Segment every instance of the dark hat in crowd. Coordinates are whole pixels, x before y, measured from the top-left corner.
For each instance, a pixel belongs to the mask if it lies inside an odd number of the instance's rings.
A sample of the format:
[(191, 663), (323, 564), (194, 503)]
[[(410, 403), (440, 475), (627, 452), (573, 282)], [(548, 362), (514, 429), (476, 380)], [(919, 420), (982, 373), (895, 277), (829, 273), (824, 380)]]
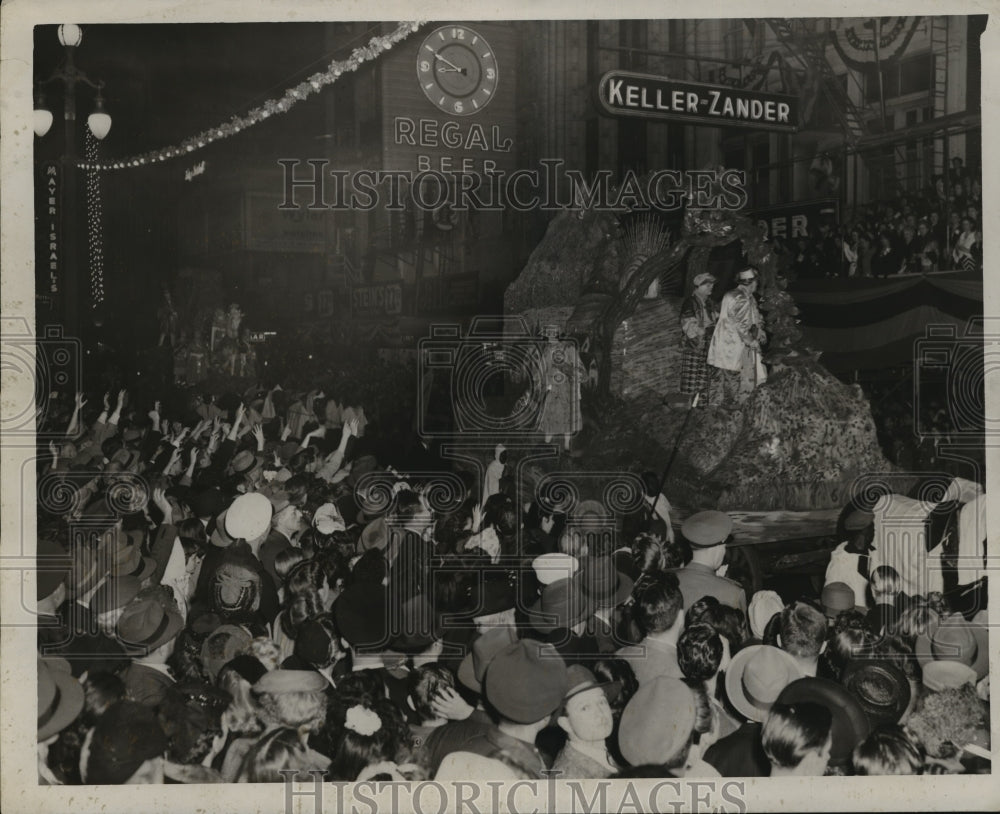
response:
[(870, 512), (858, 509), (850, 513), (844, 520), (844, 529), (851, 532), (866, 529), (874, 523), (874, 515)]
[(388, 597), (383, 585), (368, 584), (355, 584), (346, 588), (336, 599), (333, 610), (336, 625), (342, 637), (355, 649), (385, 649), (388, 645)]
[(516, 723), (528, 724), (537, 722), (549, 716), (560, 707), (568, 689), (567, 669), (564, 661), (552, 645), (527, 639), (517, 641), (495, 655), (486, 670), (484, 686), (486, 698), (501, 716)]
[(856, 605), (854, 590), (844, 582), (832, 582), (825, 585), (821, 593), (821, 602), (827, 618), (834, 618), (843, 611), (855, 609)]
[(300, 443), (293, 441), (287, 441), (278, 446), (277, 451), (278, 458), (284, 463), (288, 463), (300, 450)]
[(570, 628), (592, 616), (594, 608), (593, 601), (584, 593), (582, 583), (579, 579), (575, 577), (571, 579), (562, 579), (545, 586), (538, 601), (527, 612), (527, 617), (533, 628), (541, 633), (548, 633), (560, 628)]
[(190, 682), (168, 688), (165, 699), (158, 708), (159, 723), (168, 741), (168, 757), (173, 761), (184, 764), (200, 760), (208, 749), (207, 738), (216, 736), (222, 732), (221, 715), (233, 698), (229, 693), (210, 684), (199, 682)]
[(859, 659), (848, 662), (841, 676), (841, 683), (860, 704), (873, 728), (883, 724), (894, 724), (898, 722), (909, 705), (911, 694), (910, 684), (904, 672), (894, 663), (886, 659)]
[(142, 532), (137, 530), (127, 532), (115, 527), (104, 535), (110, 552), (111, 572), (115, 577), (133, 576), (142, 581), (151, 576), (156, 569), (155, 559), (142, 555)]
[(145, 761), (165, 755), (168, 742), (154, 709), (131, 701), (119, 701), (110, 706), (99, 719), (93, 732), (86, 772), (85, 782), (89, 784), (122, 784), (135, 774)]
[(142, 587), (140, 580), (133, 576), (109, 577), (95, 592), (90, 600), (90, 610), (94, 613), (99, 614), (109, 612), (123, 607), (133, 600), (139, 593)]
[(703, 548), (712, 547), (726, 541), (733, 529), (733, 521), (726, 513), (715, 510), (708, 510), (693, 515), (684, 521), (681, 530), (683, 536), (694, 548)]
[(629, 701), (622, 714), (618, 736), (619, 746), (622, 756), (632, 765), (662, 764), (677, 753), (691, 737), (696, 721), (696, 704), (693, 690), (681, 681), (672, 677), (660, 676), (642, 685)]
[(945, 618), (933, 617), (924, 632), (917, 636), (914, 648), (918, 660), (923, 667), (935, 660), (946, 661), (956, 661), (971, 667), (979, 679), (985, 678), (989, 670), (989, 642), (987, 629), (981, 625), (968, 621), (960, 614), (954, 614)]
[(578, 577), (582, 585), (583, 594), (590, 602), (593, 608), (611, 608), (623, 603), (630, 597), (635, 580), (617, 570), (611, 556), (604, 557), (589, 557), (584, 560)]
[(38, 680), (37, 684), (38, 698), (38, 741), (43, 742), (64, 729), (78, 717), (84, 705), (84, 689), (70, 671), (70, 666), (64, 659), (50, 658), (39, 658), (37, 662)]
[(122, 436), (125, 443), (130, 443), (141, 439), (143, 434), (141, 429), (136, 428), (129, 428), (124, 431)]
[(514, 628), (506, 626), (490, 629), (474, 640), (470, 653), (466, 654), (459, 666), (457, 673), (457, 678), (462, 685), (478, 693), (482, 693), (482, 683), (489, 665), (496, 655), (518, 641), (517, 634)]
[(254, 656), (246, 654), (242, 654), (237, 656), (227, 663), (224, 667), (234, 670), (251, 686), (255, 685), (268, 670), (259, 659)]
[(352, 462), (350, 473), (345, 481), (348, 486), (355, 487), (362, 476), (375, 470), (378, 465), (377, 459), (372, 455), (364, 455)]
[(802, 677), (802, 670), (792, 656), (781, 649), (768, 645), (752, 645), (742, 649), (733, 655), (731, 662), (725, 673), (725, 685), (727, 694), (735, 709), (749, 720), (762, 722), (782, 691), (794, 681)]
[(238, 625), (224, 624), (218, 627), (208, 635), (202, 644), (201, 651), (201, 657), (202, 663), (211, 680), (216, 681), (219, 672), (223, 666), (237, 656), (248, 652), (253, 638), (246, 629)]
[(816, 703), (827, 707), (833, 715), (832, 730), (832, 744), (830, 762), (831, 766), (844, 766), (850, 761), (855, 746), (867, 737), (871, 728), (868, 718), (858, 700), (842, 686), (828, 679), (813, 677), (805, 677), (792, 682), (782, 691), (777, 700), (780, 704)]
[(39, 538), (37, 549), (37, 570), (36, 574), (37, 594), (37, 599), (42, 600), (52, 595), (59, 587), (67, 582), (72, 564), (70, 556), (66, 549), (54, 541)]
[(188, 616), (187, 627), (197, 638), (201, 640), (223, 625), (223, 620), (218, 614), (210, 610), (201, 609), (200, 612), (193, 608)]
[(299, 626), (295, 637), (294, 654), (310, 665), (323, 666), (328, 664), (334, 652), (338, 650), (338, 644), (332, 638), (329, 629), (315, 619), (306, 619)]
[(410, 652), (426, 650), (438, 637), (438, 626), (436, 616), (431, 605), (423, 595), (417, 595), (406, 600), (399, 609), (398, 622), (392, 625), (390, 646), (393, 651)]
[(280, 668), (265, 673), (252, 687), (253, 693), (275, 695), (295, 693), (306, 693), (324, 691), (329, 685), (326, 679), (318, 672), (311, 670), (297, 670)]
[(507, 571), (481, 570), (474, 572), (475, 579), (469, 586), (468, 599), (466, 604), (467, 612), (462, 615), (474, 618), (489, 616), (515, 608), (517, 604), (516, 573)]
[(184, 626), (184, 621), (171, 594), (168, 599), (160, 590), (136, 597), (124, 609), (117, 623), (118, 638), (129, 645), (146, 647), (147, 652), (155, 650), (173, 639)]
[(567, 669), (568, 689), (563, 704), (564, 709), (567, 702), (574, 697), (590, 690), (601, 689), (610, 703), (620, 693), (622, 685), (620, 681), (598, 682), (592, 671), (588, 668), (580, 664), (571, 664)]
[(188, 502), (194, 516), (200, 519), (204, 519), (217, 517), (226, 509), (227, 501), (223, 494), (219, 489), (212, 487), (191, 495)]

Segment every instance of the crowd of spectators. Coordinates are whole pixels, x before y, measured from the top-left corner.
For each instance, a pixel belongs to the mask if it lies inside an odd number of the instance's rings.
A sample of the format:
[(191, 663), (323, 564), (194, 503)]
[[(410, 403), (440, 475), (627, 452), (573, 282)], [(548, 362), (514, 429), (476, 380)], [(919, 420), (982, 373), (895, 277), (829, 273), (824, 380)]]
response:
[(282, 770), (325, 771), (327, 781), (539, 779), (551, 769), (564, 778), (960, 773), (989, 771), (988, 648), (981, 608), (957, 608), (944, 591), (915, 592), (892, 567), (877, 565), (874, 516), (863, 504), (845, 505), (822, 593), (792, 598), (746, 588), (724, 576), (733, 521), (718, 510), (698, 512), (679, 524), (651, 474), (645, 506), (621, 518), (621, 537), (584, 534), (586, 508), (522, 502), (511, 479), (517, 463), (501, 445), (484, 457), (482, 468), (458, 467), (423, 440), (387, 443), (390, 428), (370, 417), (392, 412), (363, 398), (285, 385), (170, 406), (152, 397), (80, 392), (68, 415), (45, 413), (41, 430), (54, 438), (40, 464), (38, 494), (38, 773), (44, 784), (282, 782)]
[(913, 274), (949, 270), (981, 270), (983, 257), (982, 182), (980, 170), (968, 172), (960, 158), (954, 158), (948, 175), (935, 175), (929, 187), (914, 193), (902, 191), (896, 197), (860, 206), (840, 222), (822, 221), (810, 225), (810, 235), (778, 241), (789, 276), (802, 279), (831, 277), (884, 278), (900, 274)]

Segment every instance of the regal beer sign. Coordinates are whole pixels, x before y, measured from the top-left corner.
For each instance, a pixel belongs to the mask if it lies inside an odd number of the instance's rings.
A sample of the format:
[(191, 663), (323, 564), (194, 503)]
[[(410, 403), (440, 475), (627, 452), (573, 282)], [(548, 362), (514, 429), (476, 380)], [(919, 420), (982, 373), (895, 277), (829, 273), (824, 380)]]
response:
[(678, 81), (665, 77), (617, 70), (606, 73), (600, 80), (598, 94), (602, 108), (614, 115), (635, 116), (716, 126), (732, 126), (791, 132), (797, 131), (799, 124), (799, 99), (793, 96), (746, 90), (728, 86)]

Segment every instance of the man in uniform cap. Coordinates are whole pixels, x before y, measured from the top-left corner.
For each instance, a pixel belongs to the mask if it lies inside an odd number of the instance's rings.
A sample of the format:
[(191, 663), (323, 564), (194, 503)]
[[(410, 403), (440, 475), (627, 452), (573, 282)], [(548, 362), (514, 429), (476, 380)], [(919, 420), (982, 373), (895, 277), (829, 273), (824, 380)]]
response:
[(675, 571), (682, 592), (685, 611), (700, 598), (707, 595), (714, 596), (723, 604), (736, 608), (745, 613), (747, 608), (745, 590), (736, 582), (717, 574), (723, 563), (726, 552), (726, 542), (733, 528), (732, 519), (723, 512), (710, 510), (697, 513), (686, 520), (682, 527), (682, 534), (689, 541), (692, 551), (692, 560), (686, 566)]

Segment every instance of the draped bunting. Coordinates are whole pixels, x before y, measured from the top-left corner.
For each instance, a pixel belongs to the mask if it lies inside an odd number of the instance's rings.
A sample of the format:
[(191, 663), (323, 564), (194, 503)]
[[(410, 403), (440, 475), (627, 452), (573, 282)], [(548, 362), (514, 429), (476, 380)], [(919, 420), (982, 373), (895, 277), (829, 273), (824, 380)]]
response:
[(915, 275), (884, 280), (863, 279), (805, 280), (797, 282), (788, 288), (799, 309), (800, 326), (809, 344), (823, 353), (824, 364), (832, 369), (878, 368), (912, 361), (914, 341), (926, 335), (927, 326), (952, 326), (959, 336), (964, 335), (971, 320), (983, 314), (983, 281), (980, 273), (950, 272), (927, 275)]

